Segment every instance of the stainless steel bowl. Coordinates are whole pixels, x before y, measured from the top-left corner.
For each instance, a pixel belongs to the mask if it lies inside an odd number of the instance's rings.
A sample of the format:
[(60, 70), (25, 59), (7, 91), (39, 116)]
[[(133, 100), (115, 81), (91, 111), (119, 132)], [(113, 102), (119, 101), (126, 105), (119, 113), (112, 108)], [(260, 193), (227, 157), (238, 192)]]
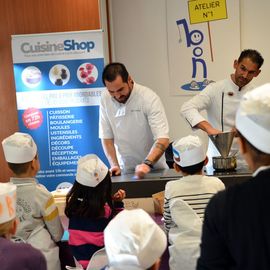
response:
[(213, 168), (218, 171), (226, 171), (235, 170), (237, 166), (236, 156), (231, 156), (224, 158), (220, 156), (217, 156), (212, 158), (213, 162)]

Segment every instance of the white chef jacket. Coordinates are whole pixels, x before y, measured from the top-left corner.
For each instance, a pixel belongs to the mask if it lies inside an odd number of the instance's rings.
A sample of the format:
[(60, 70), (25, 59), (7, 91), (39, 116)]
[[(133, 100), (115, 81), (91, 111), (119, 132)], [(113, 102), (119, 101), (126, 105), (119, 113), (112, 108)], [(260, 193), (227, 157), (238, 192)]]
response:
[[(200, 111), (206, 110), (207, 114), (208, 122), (215, 128), (224, 131), (224, 132), (229, 131), (234, 127), (235, 121), (235, 117), (240, 101), (244, 94), (253, 89), (254, 89), (254, 85), (250, 83), (241, 88), (241, 91), (239, 91), (239, 87), (234, 83), (231, 78), (209, 84), (204, 90), (183, 104), (181, 111), (182, 114), (191, 126), (192, 128), (200, 122), (207, 120), (201, 115)], [(214, 145), (210, 142), (208, 150), (208, 155), (211, 157), (216, 156), (220, 156)], [(238, 151), (238, 147), (235, 139), (230, 152)], [(240, 158), (238, 154), (237, 160), (242, 163)], [(222, 120), (223, 122), (223, 130), (222, 127)]]
[(44, 187), (38, 184), (34, 178), (15, 178), (11, 177), (10, 181), (17, 186), (17, 202), (16, 213), (19, 220), (18, 230), (17, 228), (16, 236), (23, 240), (27, 243), (40, 250), (45, 256), (47, 263), (47, 270), (59, 270), (61, 269), (59, 257), (59, 249), (55, 242), (60, 242), (64, 231), (59, 217), (57, 208), (55, 204), (51, 193)]
[(211, 177), (200, 175), (188, 175), (190, 176), (185, 176), (178, 180), (167, 182), (165, 189), (165, 198), (164, 213), (165, 229), (168, 233), (168, 237), (170, 245), (169, 248), (170, 257), (169, 262), (171, 270), (194, 270), (196, 267), (197, 258), (199, 257), (199, 247), (201, 239), (201, 233), (205, 207), (212, 196), (219, 191), (224, 189), (225, 187), (222, 181), (215, 177)]
[[(165, 111), (160, 99), (154, 91), (144, 86), (134, 83), (130, 96), (126, 103), (124, 104), (118, 102), (106, 91), (103, 92), (101, 97), (99, 127), (99, 137), (102, 139), (114, 139), (115, 144), (121, 169), (125, 172), (134, 171), (134, 168), (146, 158), (155, 141), (159, 138), (169, 138), (169, 129)], [(154, 166), (154, 168), (159, 169), (167, 168), (164, 154)]]

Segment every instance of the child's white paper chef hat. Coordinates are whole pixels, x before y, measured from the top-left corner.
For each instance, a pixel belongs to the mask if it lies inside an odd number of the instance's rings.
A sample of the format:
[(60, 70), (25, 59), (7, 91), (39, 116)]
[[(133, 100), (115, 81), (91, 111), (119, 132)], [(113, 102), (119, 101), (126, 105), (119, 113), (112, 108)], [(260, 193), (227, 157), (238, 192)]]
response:
[(16, 216), (16, 185), (15, 185), (11, 183), (0, 183), (0, 224), (2, 224), (11, 220), (15, 218)]
[(163, 231), (143, 209), (135, 209), (133, 210), (123, 210), (111, 221), (105, 229), (104, 234), (105, 248), (109, 261), (110, 269), (133, 270), (138, 270), (147, 269), (153, 265), (162, 255), (166, 248), (167, 242), (165, 233)]
[(98, 185), (101, 181), (103, 181), (106, 176), (108, 172), (108, 167), (94, 154), (88, 154), (88, 155), (81, 157), (78, 161), (76, 180), (79, 183), (85, 186), (94, 187)]
[(26, 133), (16, 132), (2, 141), (2, 145), (4, 153), (5, 158), (7, 162), (16, 164), (20, 164), (32, 161), (35, 157), (37, 153), (37, 147), (33, 139), (30, 135)]
[(256, 148), (261, 151), (265, 153), (270, 154), (270, 82), (257, 88), (245, 94), (242, 99), (236, 115), (236, 119), (235, 124), (238, 131)]
[(205, 160), (206, 156), (206, 154), (203, 146), (201, 141), (198, 136), (189, 135), (180, 139), (175, 141), (172, 146), (173, 150), (174, 162), (182, 167), (186, 167), (194, 165), (199, 163)]

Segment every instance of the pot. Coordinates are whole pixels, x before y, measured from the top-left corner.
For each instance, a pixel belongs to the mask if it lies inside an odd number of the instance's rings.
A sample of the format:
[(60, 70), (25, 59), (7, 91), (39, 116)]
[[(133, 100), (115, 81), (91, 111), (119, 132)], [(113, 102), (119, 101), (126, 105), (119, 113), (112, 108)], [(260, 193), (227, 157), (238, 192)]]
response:
[(225, 158), (220, 156), (217, 156), (212, 158), (213, 164), (213, 168), (218, 171), (228, 171), (235, 170), (237, 166), (236, 156), (229, 156)]

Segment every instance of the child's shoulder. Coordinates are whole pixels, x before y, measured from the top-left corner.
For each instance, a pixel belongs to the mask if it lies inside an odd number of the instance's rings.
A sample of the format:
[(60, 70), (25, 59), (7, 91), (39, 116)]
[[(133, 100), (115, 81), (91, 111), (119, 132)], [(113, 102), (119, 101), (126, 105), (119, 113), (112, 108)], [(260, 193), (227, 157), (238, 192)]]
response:
[(179, 185), (181, 182), (180, 183), (181, 179), (180, 177), (179, 179), (173, 180), (168, 181), (166, 184), (165, 188), (168, 188), (172, 186)]
[(165, 189), (165, 196), (168, 197), (173, 196), (173, 194), (183, 187), (183, 185), (181, 181), (181, 178), (178, 178), (180, 179), (168, 181), (166, 184)]
[(207, 180), (207, 185), (212, 185), (217, 186), (223, 189), (224, 187), (225, 189), (225, 186), (221, 179), (218, 178), (214, 176), (204, 176), (203, 180), (206, 182)]
[(213, 183), (213, 181), (218, 182), (222, 182), (219, 178), (214, 176), (209, 176), (206, 175), (202, 176), (204, 180), (208, 181), (212, 181)]
[(40, 196), (45, 198), (49, 198), (53, 197), (52, 193), (43, 185), (41, 184), (37, 184), (36, 187), (36, 193)]

